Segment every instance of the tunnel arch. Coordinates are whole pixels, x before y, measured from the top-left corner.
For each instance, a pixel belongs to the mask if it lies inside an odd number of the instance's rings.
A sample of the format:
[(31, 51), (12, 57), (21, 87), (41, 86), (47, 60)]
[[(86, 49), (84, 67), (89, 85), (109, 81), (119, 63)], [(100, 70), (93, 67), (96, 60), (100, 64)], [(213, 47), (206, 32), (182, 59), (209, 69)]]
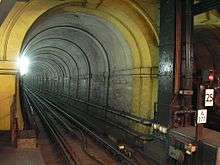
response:
[[(110, 99), (106, 96), (105, 105), (108, 106), (114, 104), (112, 108), (129, 112), (135, 115), (147, 118), (151, 118), (153, 114), (154, 104), (157, 100), (157, 79), (151, 75), (157, 75), (158, 57), (158, 36), (153, 23), (147, 14), (137, 4), (132, 1), (120, 1), (120, 3), (116, 0), (111, 1), (107, 0), (97, 7), (92, 1), (85, 4), (75, 3), (71, 3), (67, 1), (62, 2), (50, 3), (46, 0), (42, 2), (31, 2), (22, 6), (20, 11), (16, 16), (16, 20), (9, 24), (10, 28), (6, 29), (8, 36), (3, 36), (6, 45), (3, 51), (9, 60), (15, 59), (15, 55), (21, 54), (24, 49), (25, 42), (28, 42), (28, 38), (36, 32), (36, 27), (40, 26), (43, 27), (43, 23), (45, 20), (47, 26), (51, 19), (71, 17), (77, 19), (80, 15), (80, 18), (86, 17), (91, 18), (107, 29), (110, 29), (102, 32), (110, 32), (119, 45), (122, 43), (121, 50), (118, 48), (123, 56), (118, 56), (116, 59), (116, 51), (113, 56), (108, 56), (112, 64), (110, 65), (111, 71), (103, 71), (102, 67), (96, 67), (103, 73), (95, 74), (93, 72), (91, 84), (93, 89), (91, 99), (98, 97), (98, 100), (103, 100), (106, 91), (109, 90)], [(38, 36), (46, 40), (38, 42), (46, 42), (47, 38), (52, 38), (54, 34), (52, 32), (47, 36)], [(91, 79), (84, 75), (80, 75), (81, 80), (78, 84), (82, 84), (84, 80)], [(126, 101), (123, 100), (123, 96), (119, 93), (123, 93), (130, 96)], [(118, 84), (115, 91), (109, 83), (111, 80), (111, 84)], [(83, 89), (82, 85), (78, 90), (85, 93), (87, 88)], [(67, 34), (61, 37), (62, 29), (57, 37), (67, 38)], [(99, 91), (99, 89), (104, 96), (100, 96), (94, 91)], [(107, 53), (114, 51), (114, 49), (108, 48)], [(38, 10), (36, 6), (44, 6), (43, 8)], [(98, 84), (104, 88), (102, 89), (98, 88), (96, 84)], [(18, 31), (17, 29), (22, 27), (23, 31)], [(123, 63), (125, 67), (118, 67)], [(71, 70), (74, 70), (74, 66), (70, 66)], [(98, 101), (99, 104), (103, 104), (103, 101)], [(98, 102), (95, 98), (92, 102)], [(122, 78), (126, 76), (131, 76), (128, 78)], [(70, 85), (74, 84), (68, 80)], [(79, 28), (79, 24), (74, 25)], [(43, 53), (48, 53), (45, 49)], [(110, 80), (106, 81), (106, 76)], [(10, 45), (16, 45), (12, 48)], [(60, 57), (66, 60), (64, 56)], [(93, 69), (96, 64), (93, 63)], [(116, 91), (122, 89), (124, 89), (119, 92)], [(102, 39), (107, 40), (104, 36)], [(110, 87), (108, 90), (105, 86)], [(75, 61), (79, 62), (79, 58)], [(95, 76), (96, 81), (93, 81)], [(93, 30), (91, 34), (95, 33)], [(29, 11), (35, 11), (32, 13)], [(36, 54), (40, 54), (38, 51)]]
[(215, 74), (214, 75), (215, 79), (212, 83), (211, 89), (212, 88), (216, 89), (215, 90), (214, 99), (215, 99), (214, 104), (214, 106), (211, 112), (210, 110), (208, 117), (206, 127), (219, 131), (220, 129), (219, 123), (220, 111), (220, 90), (219, 86), (220, 74), (220, 63), (219, 65), (220, 58), (219, 54), (220, 50), (220, 26), (216, 24), (217, 25), (211, 24), (205, 24), (203, 25), (199, 25), (195, 26), (194, 33), (194, 46), (195, 66), (194, 71), (196, 76), (195, 87), (197, 82), (197, 84), (209, 84), (208, 77), (207, 73), (208, 75), (209, 70), (214, 70)]
[(220, 67), (218, 63), (218, 62), (220, 59), (218, 53), (220, 49), (220, 26), (214, 25), (198, 25), (200, 26), (196, 26), (194, 32), (194, 38), (195, 42), (194, 46), (195, 48), (194, 53), (195, 51), (196, 65), (197, 69), (201, 69), (206, 70), (215, 68), (218, 72), (219, 75), (220, 71)]

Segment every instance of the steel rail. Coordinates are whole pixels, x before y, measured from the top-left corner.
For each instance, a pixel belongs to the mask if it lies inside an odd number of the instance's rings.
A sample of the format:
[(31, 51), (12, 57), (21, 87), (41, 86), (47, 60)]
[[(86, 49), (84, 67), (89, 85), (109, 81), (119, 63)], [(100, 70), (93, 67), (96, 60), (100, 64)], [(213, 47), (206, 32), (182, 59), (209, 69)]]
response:
[(63, 153), (63, 155), (70, 165), (75, 164), (77, 164), (76, 160), (74, 158), (71, 153), (71, 151), (69, 151), (69, 147), (68, 147), (63, 139), (62, 135), (59, 133), (51, 123), (52, 121), (47, 118), (49, 117), (46, 117), (43, 109), (44, 109), (41, 103), (42, 102), (37, 101), (36, 99), (32, 98), (33, 100), (29, 101), (33, 104), (34, 109), (37, 113), (41, 119), (42, 122), (47, 129), (51, 135), (51, 137), (59, 146)]
[[(93, 115), (94, 116), (88, 116), (89, 118), (91, 117), (95, 119), (97, 119), (103, 122), (107, 123), (112, 126), (123, 131), (128, 134), (134, 137), (139, 139), (140, 140), (145, 141), (150, 139), (147, 137), (143, 137), (146, 135), (144, 134), (140, 134), (136, 133), (130, 129), (128, 128), (123, 127), (125, 126), (120, 126), (119, 123), (115, 123), (111, 121), (98, 117)], [(71, 105), (75, 109), (80, 113), (84, 113), (84, 115), (88, 115), (88, 112), (83, 111), (79, 108), (77, 106)], [(60, 100), (56, 99), (56, 102), (63, 105), (65, 107), (66, 105)], [(52, 99), (48, 99), (52, 102), (51, 100), (55, 98), (58, 98), (55, 96), (51, 97), (53, 96), (49, 97)], [(71, 111), (70, 113), (72, 113)]]
[[(34, 129), (36, 132), (38, 136), (39, 129), (36, 122), (34, 115), (34, 110), (31, 104), (28, 96), (24, 94), (25, 95), (22, 95), (24, 100), (24, 104), (26, 104), (24, 108), (25, 108), (25, 111), (27, 111), (27, 115), (29, 126), (30, 124), (29, 128), (31, 129)], [(28, 107), (28, 111), (27, 109)]]
[[(64, 110), (53, 103), (46, 99), (41, 96), (38, 96), (50, 105), (56, 109), (53, 110), (57, 110), (61, 114), (77, 125), (85, 131), (90, 135), (93, 137), (107, 149), (111, 151), (115, 154), (119, 156), (124, 160), (129, 163), (132, 164), (134, 164), (134, 162), (130, 159), (117, 149), (104, 139), (102, 138), (93, 131), (87, 126), (83, 125), (80, 121), (76, 119), (72, 116), (73, 114), (70, 115), (70, 114), (64, 111)], [(28, 90), (27, 87), (26, 90)], [(31, 92), (30, 89), (29, 91)]]
[[(153, 120), (147, 120), (143, 118), (128, 114), (128, 113), (123, 111), (119, 111), (108, 108), (107, 110), (106, 108), (107, 112), (108, 112), (113, 114), (127, 119), (146, 126), (151, 126), (153, 124)], [(65, 97), (71, 100), (75, 101), (88, 105), (92, 107), (97, 108), (97, 110), (105, 110), (105, 108), (106, 107), (102, 106), (88, 102), (78, 99), (67, 96), (63, 94), (59, 94), (59, 96)], [(43, 92), (47, 92), (45, 93), (49, 94), (53, 91), (48, 91), (44, 90)], [(41, 90), (40, 92), (42, 92)]]
[[(132, 137), (139, 139), (137, 140), (146, 141), (152, 140), (151, 136), (146, 136), (146, 134), (140, 133), (128, 128), (129, 127), (124, 126), (120, 126), (122, 125), (118, 123), (115, 123), (106, 119), (101, 118), (94, 115), (90, 116), (89, 117), (87, 110), (86, 112), (81, 110), (80, 108), (74, 105), (70, 105), (75, 108), (74, 109), (78, 111), (79, 113), (83, 113), (83, 116), (85, 116), (85, 114), (88, 118), (93, 119), (97, 119), (102, 122), (104, 122), (109, 125), (115, 127), (115, 128), (120, 130), (128, 134), (129, 135), (134, 136)], [(56, 99), (56, 103), (59, 102), (59, 104), (63, 105), (65, 108), (66, 104), (61, 101), (63, 100)], [(58, 98), (59, 97), (55, 95), (51, 96), (53, 95), (49, 93), (46, 94), (52, 95), (49, 97), (53, 100), (54, 98)], [(82, 114), (81, 115), (77, 114), (74, 115), (76, 115), (80, 118), (82, 118)], [(70, 107), (66, 107), (67, 110)], [(69, 112), (72, 113), (74, 112)]]
[[(49, 110), (52, 115), (53, 113), (53, 117), (55, 117), (58, 121), (59, 119), (60, 124), (62, 124), (65, 128), (66, 129), (70, 132), (77, 136), (77, 135), (74, 131), (74, 129), (78, 129), (76, 130), (81, 134), (82, 138), (83, 139), (80, 139), (82, 143), (81, 147), (84, 153), (89, 157), (97, 162), (98, 164), (103, 165), (103, 163), (92, 155), (87, 151), (87, 142), (86, 137), (80, 129), (76, 127), (72, 128), (74, 126), (66, 124), (70, 122), (65, 121), (66, 119), (58, 114), (54, 113), (57, 111), (55, 111), (44, 101), (35, 95), (31, 95), (34, 97), (39, 100), (40, 103), (45, 106), (45, 108)], [(52, 119), (50, 123), (54, 123), (53, 124), (56, 129), (56, 132), (60, 132), (60, 134), (62, 134), (59, 130), (58, 126), (57, 128), (57, 123), (55, 123)]]

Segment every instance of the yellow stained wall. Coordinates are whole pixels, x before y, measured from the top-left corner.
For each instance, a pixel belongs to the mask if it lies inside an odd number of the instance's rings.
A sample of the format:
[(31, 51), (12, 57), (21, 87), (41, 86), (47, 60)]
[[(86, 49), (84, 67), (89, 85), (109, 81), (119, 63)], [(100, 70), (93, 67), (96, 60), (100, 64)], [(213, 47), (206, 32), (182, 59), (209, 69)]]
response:
[(12, 102), (12, 98), (15, 93), (15, 84), (16, 76), (14, 75), (0, 75), (0, 109), (0, 126), (1, 130), (9, 130), (10, 128), (10, 106)]
[[(159, 7), (157, 4), (156, 0), (148, 0), (147, 2), (140, 0), (87, 0), (88, 3), (84, 6), (80, 6), (79, 4), (75, 3), (75, 5), (68, 5), (69, 2), (82, 2), (81, 0), (66, 0), (62, 1), (54, 0), (32, 0), (28, 2), (17, 2), (7, 18), (0, 28), (0, 60), (7, 61), (15, 61), (19, 55), (23, 40), (28, 30), (37, 18), (50, 9), (54, 8), (55, 11), (60, 9), (73, 12), (82, 12), (98, 16), (112, 23), (124, 36), (131, 48), (133, 57), (133, 65), (135, 69), (133, 70), (134, 74), (150, 74), (150, 67), (157, 67), (158, 63), (158, 47), (159, 43), (158, 38), (158, 15)], [(157, 78), (145, 78), (138, 76), (133, 76), (133, 90), (132, 113), (138, 116), (149, 118), (152, 118), (153, 114), (153, 106), (157, 99)], [(2, 78), (0, 82), (1, 87), (7, 81), (10, 86), (10, 91), (4, 91), (8, 95), (12, 95), (15, 89), (15, 85), (13, 86), (14, 81), (12, 79)], [(2, 114), (9, 114), (9, 104), (1, 103)], [(23, 124), (21, 114), (19, 109), (18, 113), (20, 129)], [(7, 123), (9, 122), (7, 116), (1, 121)], [(8, 128), (0, 124), (0, 130)], [(0, 90), (0, 95), (4, 95), (3, 94)], [(152, 72), (156, 74), (156, 71)], [(17, 106), (19, 107), (19, 101)]]
[[(49, 1), (46, 2), (37, 0), (34, 0), (29, 3), (21, 2), (17, 2), (3, 23), (0, 27), (0, 130), (10, 130), (10, 109), (13, 95), (17, 93), (16, 100), (17, 114), (19, 129), (23, 129), (23, 121), (21, 111), (19, 92), (19, 87), (18, 89), (19, 81), (16, 85), (16, 72), (17, 74), (16, 62), (19, 56), (20, 49), (25, 35), (27, 31), (34, 21), (42, 14), (50, 8), (55, 6), (59, 4), (69, 2), (70, 0), (65, 1), (61, 2)], [(17, 89), (17, 92), (14, 91)]]
[(216, 10), (211, 10), (211, 11), (197, 15), (194, 18), (194, 24), (195, 26), (204, 25), (215, 26), (219, 26), (220, 24), (220, 12)]

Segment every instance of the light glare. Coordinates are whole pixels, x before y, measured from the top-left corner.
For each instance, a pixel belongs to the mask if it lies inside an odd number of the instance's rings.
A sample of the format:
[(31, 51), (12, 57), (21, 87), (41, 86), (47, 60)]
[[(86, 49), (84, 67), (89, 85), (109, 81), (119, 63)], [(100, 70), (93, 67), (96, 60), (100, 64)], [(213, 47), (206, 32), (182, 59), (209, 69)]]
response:
[(22, 76), (28, 73), (28, 69), (30, 62), (28, 58), (29, 57), (23, 56), (21, 56), (18, 60), (17, 65), (18, 63), (18, 68), (21, 76)]

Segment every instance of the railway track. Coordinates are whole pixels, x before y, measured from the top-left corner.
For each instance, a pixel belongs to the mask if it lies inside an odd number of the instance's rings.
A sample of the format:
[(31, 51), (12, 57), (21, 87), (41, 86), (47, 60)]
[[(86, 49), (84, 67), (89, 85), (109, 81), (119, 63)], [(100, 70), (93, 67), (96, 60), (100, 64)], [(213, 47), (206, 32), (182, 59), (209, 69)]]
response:
[[(34, 110), (38, 115), (42, 122), (44, 126), (50, 134), (51, 139), (52, 139), (63, 153), (63, 154), (65, 157), (66, 162), (67, 162), (70, 164), (77, 164), (76, 157), (74, 153), (71, 149), (68, 143), (68, 142), (65, 141), (65, 137), (62, 136), (62, 127), (60, 127), (60, 124), (58, 125), (57, 126), (58, 122), (55, 123), (56, 116), (52, 116), (52, 114), (50, 114), (51, 111), (49, 107), (42, 101), (33, 95), (31, 95), (33, 99), (31, 100), (31, 104), (32, 104), (34, 108), (33, 108)], [(61, 128), (58, 128), (59, 127)]]
[(56, 144), (62, 152), (63, 157), (64, 155), (65, 161), (69, 164), (80, 164), (80, 159), (77, 155), (78, 150), (76, 151), (72, 146), (76, 137), (80, 143), (81, 149), (87, 157), (89, 157), (91, 161), (95, 164), (110, 164), (100, 159), (88, 152), (88, 141), (91, 143), (91, 138), (88, 139), (88, 135), (101, 144), (105, 149), (112, 153), (115, 157), (119, 158), (120, 162), (119, 164), (138, 164), (138, 162), (129, 158), (117, 149), (117, 146), (112, 145), (105, 139), (100, 136), (92, 129), (87, 126), (82, 122), (78, 120), (79, 116), (73, 114), (69, 112), (64, 108), (59, 107), (49, 100), (44, 98), (38, 94), (33, 92), (29, 89), (25, 87), (25, 96), (29, 101), (34, 110), (39, 116), (45, 127), (49, 133), (51, 138)]
[[(46, 95), (48, 99), (52, 102), (58, 103), (58, 104), (63, 106), (66, 109), (72, 112), (71, 110), (77, 111), (77, 114), (74, 114), (79, 116), (79, 118), (84, 115), (84, 118), (94, 121), (100, 121), (100, 123), (105, 123), (103, 124), (107, 125), (112, 128), (112, 127), (115, 128), (121, 132), (123, 132), (128, 135), (134, 137), (132, 138), (136, 141), (138, 141), (141, 143), (144, 141), (150, 140), (152, 139), (151, 136), (138, 132), (136, 132), (125, 125), (121, 123), (117, 123), (115, 120), (113, 121), (108, 118), (105, 113), (106, 113), (105, 110), (100, 111), (100, 106), (96, 106), (89, 103), (84, 103), (80, 101), (86, 108), (80, 108), (76, 105), (74, 104), (78, 101), (75, 99), (62, 94), (52, 93), (48, 91), (43, 91), (37, 90), (39, 91), (34, 91), (36, 92), (40, 95), (44, 96)], [(149, 123), (144, 121), (142, 118), (141, 121), (143, 121), (139, 123), (139, 121), (134, 120), (129, 117), (128, 118), (124, 116), (123, 112), (118, 111), (115, 115), (115, 111), (112, 116), (123, 117), (118, 120), (121, 121), (120, 119), (126, 119), (131, 122), (136, 123), (136, 122), (140, 124), (143, 126), (149, 126)], [(94, 114), (95, 110), (96, 110), (102, 113), (104, 113), (100, 115), (102, 116)], [(88, 110), (88, 107), (92, 106), (94, 109)]]
[[(23, 102), (27, 105), (23, 108), (25, 108), (26, 114), (31, 118), (28, 120), (30, 125), (33, 125), (34, 122), (35, 126), (34, 129), (36, 130), (38, 140), (37, 141), (39, 147), (40, 145), (40, 149), (44, 158), (45, 164), (50, 165), (59, 165), (64, 164), (64, 156), (63, 152), (60, 148), (57, 141), (55, 140), (54, 139), (53, 134), (50, 133), (52, 132), (48, 132), (48, 127), (49, 126), (45, 125), (45, 121), (42, 121), (42, 118), (39, 117), (42, 117), (38, 115), (38, 111), (41, 107), (42, 109), (42, 104), (38, 105), (39, 103), (34, 99), (36, 98), (29, 99), (30, 95), (27, 95), (25, 92), (23, 97), (24, 101)], [(33, 127), (31, 127), (32, 128), (33, 130)]]
[[(115, 129), (120, 136), (121, 137), (125, 134), (127, 139), (127, 135), (131, 136), (133, 140), (131, 144), (126, 145), (126, 149), (122, 152), (130, 158), (134, 159), (136, 164), (155, 164), (151, 159), (150, 161), (148, 157), (143, 151), (141, 146), (143, 146), (143, 141), (148, 140), (152, 140), (147, 138), (146, 139), (146, 135), (142, 135), (144, 136), (142, 137), (123, 125), (122, 125), (116, 121), (108, 120), (108, 118), (98, 116), (93, 114), (94, 110), (90, 110), (86, 109), (85, 111), (75, 105), (75, 101), (70, 98), (66, 102), (62, 100), (60, 100), (60, 96), (64, 99), (68, 99), (65, 95), (55, 95), (54, 93), (50, 93), (46, 91), (34, 91), (36, 92), (43, 97), (47, 97), (50, 101), (55, 103), (58, 105), (62, 106), (67, 112), (68, 110), (70, 114), (74, 114), (77, 119), (78, 117), (81, 122), (88, 123), (89, 120), (90, 122), (86, 125), (92, 126), (92, 129), (99, 132), (98, 134), (101, 135), (105, 135), (106, 131), (110, 130)], [(117, 146), (113, 145), (117, 148), (118, 146), (118, 142)], [(111, 134), (111, 131), (107, 133)], [(116, 141), (113, 140), (114, 144)], [(137, 139), (139, 142), (137, 144)]]

